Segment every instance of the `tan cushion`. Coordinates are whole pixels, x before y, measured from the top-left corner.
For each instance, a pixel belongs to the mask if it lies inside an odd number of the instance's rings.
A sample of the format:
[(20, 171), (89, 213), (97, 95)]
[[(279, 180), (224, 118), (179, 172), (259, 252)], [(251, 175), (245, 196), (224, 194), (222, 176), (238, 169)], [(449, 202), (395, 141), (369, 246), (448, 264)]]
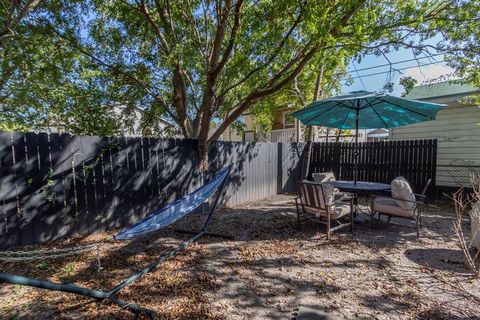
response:
[[(312, 174), (313, 178), (316, 183), (322, 183), (330, 181), (337, 181), (333, 172), (324, 172), (322, 173), (314, 173)], [(339, 189), (335, 188), (333, 192), (338, 193), (339, 191)], [(341, 196), (337, 196), (336, 194), (336, 199), (337, 199)]]
[(337, 219), (343, 216), (348, 215), (349, 215), (351, 211), (351, 207), (350, 203), (340, 202), (336, 202), (335, 207), (335, 219)]
[[(331, 219), (338, 219), (343, 216), (350, 214), (351, 208), (350, 204), (348, 203), (337, 201), (339, 202), (335, 202), (335, 204), (331, 206)], [(314, 214), (318, 217), (320, 216), (324, 217), (328, 216), (326, 211), (310, 207), (304, 207), (305, 211), (309, 213)]]
[(334, 172), (324, 172), (322, 173), (314, 173), (312, 174), (313, 178), (316, 183), (321, 183), (329, 181), (335, 181), (335, 177), (333, 173)]
[[(392, 197), (397, 199), (395, 199), (396, 204), (404, 209), (409, 210), (413, 210), (415, 207), (415, 203), (409, 201), (415, 201), (416, 199), (414, 194), (407, 180), (400, 176), (391, 181), (391, 189)], [(400, 198), (402, 200), (396, 200)], [(401, 201), (403, 200), (408, 200), (408, 201)]]
[(471, 240), (472, 246), (480, 250), (480, 201), (478, 201), (472, 208), (470, 212), (471, 222)]
[(325, 200), (327, 203), (331, 203), (335, 201), (334, 188), (332, 185), (323, 183), (322, 186), (324, 194)]
[(388, 214), (403, 217), (413, 217), (413, 209), (409, 210), (407, 210), (399, 206), (395, 200), (391, 198), (383, 197), (376, 197), (373, 202), (372, 210), (374, 211)]

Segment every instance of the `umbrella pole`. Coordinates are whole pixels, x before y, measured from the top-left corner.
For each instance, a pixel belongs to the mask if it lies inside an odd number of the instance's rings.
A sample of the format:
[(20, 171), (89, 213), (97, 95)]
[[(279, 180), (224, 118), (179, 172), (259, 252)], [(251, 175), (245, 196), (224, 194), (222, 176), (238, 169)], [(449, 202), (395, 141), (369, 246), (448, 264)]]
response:
[(354, 157), (354, 184), (357, 184), (358, 168), (358, 140), (359, 120), (359, 113), (360, 103), (361, 102), (357, 101), (355, 119), (355, 132), (356, 130), (355, 138)]

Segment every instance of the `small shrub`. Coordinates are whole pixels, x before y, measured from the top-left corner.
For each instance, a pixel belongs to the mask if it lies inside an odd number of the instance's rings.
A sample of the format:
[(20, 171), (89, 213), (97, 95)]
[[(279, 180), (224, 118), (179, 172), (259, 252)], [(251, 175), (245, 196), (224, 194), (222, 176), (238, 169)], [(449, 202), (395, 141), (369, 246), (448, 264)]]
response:
[[(464, 256), (467, 267), (478, 277), (480, 277), (480, 265), (479, 261), (480, 255), (480, 177), (476, 177), (472, 179), (474, 188), (473, 192), (469, 194), (462, 189), (455, 193), (452, 198), (455, 205), (455, 217), (453, 221), (453, 229), (459, 240), (459, 244)], [(470, 236), (465, 235), (462, 224), (463, 219), (467, 214), (470, 218), (471, 231)]]

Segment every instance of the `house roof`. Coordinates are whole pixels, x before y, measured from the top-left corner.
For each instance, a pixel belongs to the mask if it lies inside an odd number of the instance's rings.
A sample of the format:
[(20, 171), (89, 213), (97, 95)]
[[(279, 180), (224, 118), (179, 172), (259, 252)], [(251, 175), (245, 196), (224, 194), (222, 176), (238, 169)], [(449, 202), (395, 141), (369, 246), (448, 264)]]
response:
[(425, 99), (442, 97), (456, 95), (462, 95), (462, 96), (475, 93), (480, 91), (480, 89), (473, 86), (460, 83), (452, 81), (447, 81), (445, 82), (422, 85), (413, 87), (412, 91), (404, 98), (411, 99)]
[[(168, 120), (162, 117), (159, 117), (159, 121), (167, 125), (171, 125), (175, 126), (177, 125)], [(134, 110), (138, 111), (142, 116), (145, 111), (145, 109), (135, 105), (134, 108)], [(117, 104), (114, 108), (118, 110), (122, 110), (128, 107), (127, 106), (122, 104), (120, 104), (118, 105)]]
[(368, 133), (368, 136), (379, 135), (383, 135), (387, 134), (387, 136), (389, 132), (388, 130), (383, 128), (381, 128), (373, 130)]

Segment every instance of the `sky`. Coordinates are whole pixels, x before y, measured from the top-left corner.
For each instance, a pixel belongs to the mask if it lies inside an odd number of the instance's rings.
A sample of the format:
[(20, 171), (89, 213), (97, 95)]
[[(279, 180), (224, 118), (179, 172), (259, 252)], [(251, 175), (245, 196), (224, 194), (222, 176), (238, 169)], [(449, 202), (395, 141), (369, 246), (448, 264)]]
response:
[[(346, 85), (345, 80), (342, 89), (342, 93), (362, 90), (371, 91), (381, 91), (383, 87), (388, 81), (390, 76), (389, 71), (390, 67), (387, 65), (389, 61), (394, 64), (393, 67), (397, 69), (401, 69), (400, 72), (395, 72), (391, 73), (391, 80), (394, 84), (394, 90), (391, 94), (399, 97), (403, 91), (403, 87), (398, 84), (398, 80), (403, 76), (410, 76), (417, 80), (417, 85), (425, 84), (443, 75), (450, 75), (454, 70), (447, 66), (443, 59), (443, 55), (437, 55), (432, 58), (428, 58), (425, 56), (417, 56), (418, 62), (414, 60), (401, 63), (396, 63), (402, 61), (415, 59), (413, 52), (409, 49), (400, 49), (389, 53), (385, 56), (381, 56), (369, 55), (364, 57), (360, 63), (352, 61), (348, 67), (349, 74), (354, 78), (352, 85)], [(418, 63), (424, 65), (419, 67)], [(367, 68), (369, 70), (361, 70)]]

